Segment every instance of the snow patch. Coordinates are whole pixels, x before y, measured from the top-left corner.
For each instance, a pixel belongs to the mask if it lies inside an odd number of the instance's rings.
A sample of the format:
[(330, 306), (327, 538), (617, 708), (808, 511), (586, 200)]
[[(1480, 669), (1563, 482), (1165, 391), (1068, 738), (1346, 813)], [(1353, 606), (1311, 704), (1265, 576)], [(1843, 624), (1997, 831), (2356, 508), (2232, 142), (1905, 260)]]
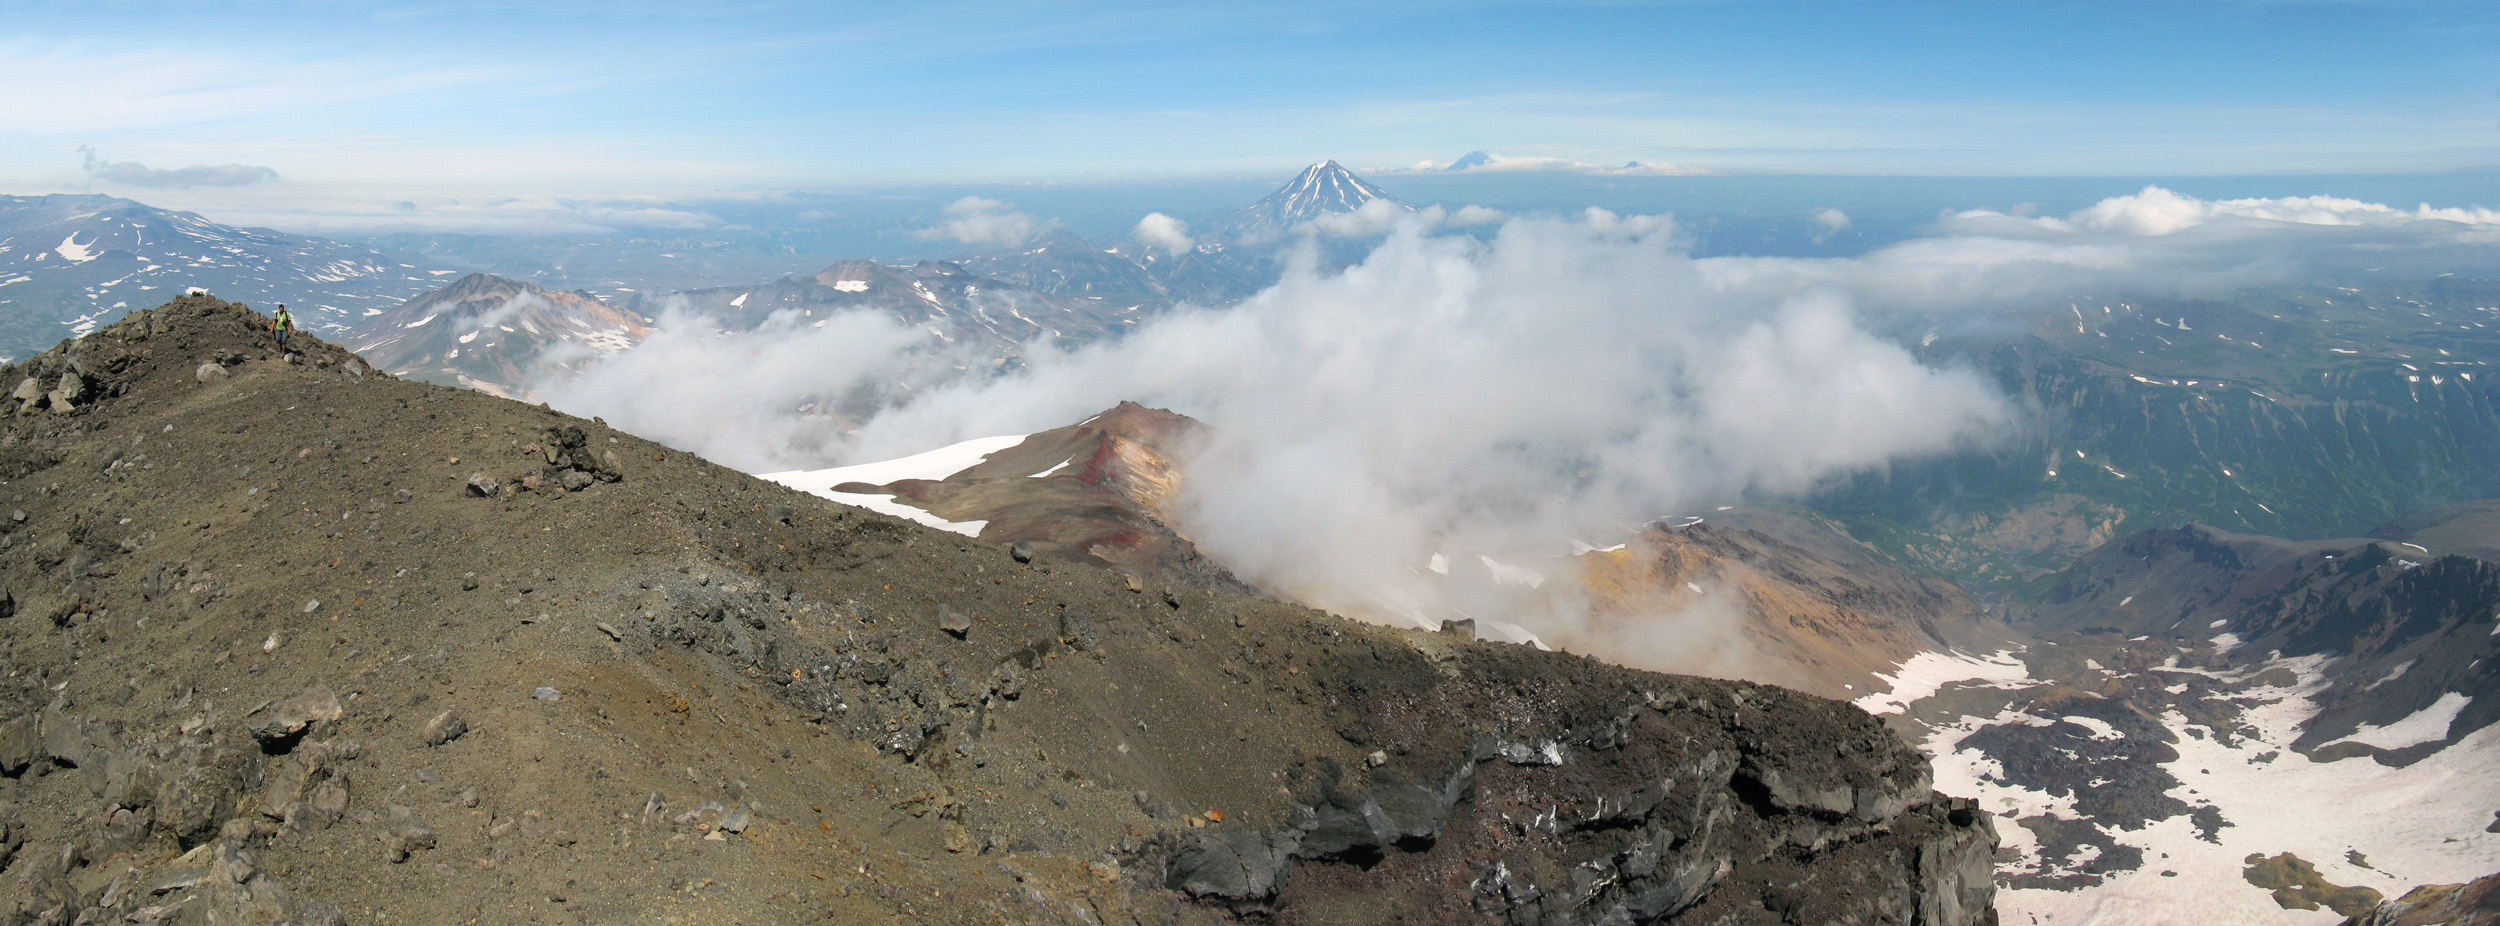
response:
[(1484, 566), (1494, 581), (1499, 584), (1538, 588), (1546, 581), (1546, 577), (1536, 571), (1523, 567), (1514, 566), (1497, 561), (1480, 553), (1477, 558)]
[(1850, 703), (1872, 714), (1903, 713), (1910, 704), (1933, 695), (1949, 684), (1968, 682), (1981, 683), (1979, 687), (2012, 688), (2031, 682), (2027, 666), (2008, 649), (1988, 656), (1930, 651), (1916, 654), (1901, 664), (1894, 674), (1876, 673), (1890, 690), (1861, 696)]
[(880, 485), (906, 479), (942, 480), (982, 462), (988, 455), (1021, 444), (1027, 435), (1007, 435), (974, 439), (899, 459), (816, 470), (759, 474), (759, 477), (825, 498), (970, 536), (978, 536), (986, 521), (951, 522), (928, 511), (894, 501), (889, 495), (835, 492), (832, 487), (853, 482)]
[(81, 263), (93, 260), (96, 256), (91, 249), (93, 245), (100, 242), (100, 238), (85, 244), (80, 244), (75, 241), (76, 233), (70, 233), (54, 251), (64, 260), (75, 263)]
[(2352, 742), (2388, 750), (2400, 749), (2444, 739), (2453, 721), (2471, 701), (2471, 697), (2457, 692), (2446, 692), (2430, 705), (2396, 722), (2383, 727), (2362, 723), (2353, 734), (2335, 742)]
[(2080, 715), (2073, 715), (2060, 718), (2064, 722), (2084, 727), (2091, 731), (2090, 736), (2097, 741), (2111, 741), (2123, 739), (2123, 735), (2112, 725), (2099, 719)]

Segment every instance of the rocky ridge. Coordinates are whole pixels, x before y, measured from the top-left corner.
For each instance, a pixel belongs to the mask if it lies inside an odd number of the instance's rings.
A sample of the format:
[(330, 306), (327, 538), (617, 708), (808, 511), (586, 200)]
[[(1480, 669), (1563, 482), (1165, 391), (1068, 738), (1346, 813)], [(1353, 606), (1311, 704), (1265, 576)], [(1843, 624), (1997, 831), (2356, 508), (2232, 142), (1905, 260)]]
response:
[(1841, 703), (1758, 685), (1638, 672), (1535, 649), (1363, 625), (1275, 602), (1188, 588), (1160, 589), (818, 500), (546, 408), (376, 374), (347, 352), (309, 338), (292, 359), (272, 351), (253, 312), (189, 296), (0, 371), (50, 388), (14, 409), (0, 443), (0, 923), (690, 919), (954, 922), (1382, 922), (1990, 922), (1990, 817), (1932, 791), (1926, 761), (1871, 718)]

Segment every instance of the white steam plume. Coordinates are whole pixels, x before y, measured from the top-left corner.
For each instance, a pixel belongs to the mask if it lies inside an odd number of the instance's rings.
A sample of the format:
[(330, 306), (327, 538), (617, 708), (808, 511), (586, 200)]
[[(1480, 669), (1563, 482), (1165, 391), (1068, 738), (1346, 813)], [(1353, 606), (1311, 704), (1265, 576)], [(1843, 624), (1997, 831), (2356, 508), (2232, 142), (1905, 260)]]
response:
[(964, 438), (1060, 427), (1126, 398), (1170, 407), (1210, 423), (1211, 442), (1188, 463), (1181, 519), (1194, 541), (1248, 579), (1302, 601), (1350, 615), (1423, 622), (1466, 610), (1578, 639), (1593, 638), (1570, 612), (1525, 613), (1509, 587), (1442, 581), (1421, 571), (1431, 555), (1547, 566), (1576, 537), (1623, 537), (1652, 518), (1752, 492), (1799, 492), (1828, 477), (1967, 442), (2009, 416), (2005, 400), (1971, 371), (1932, 369), (1854, 324), (1850, 299), (1835, 290), (1755, 302), (1715, 290), (1699, 265), (1675, 246), (1672, 222), (1593, 210), (1573, 219), (1513, 219), (1488, 242), (1424, 234), (1434, 216), (1410, 217), (1364, 262), (1329, 276), (1303, 251), (1277, 285), (1228, 310), (1176, 309), (1115, 342), (1069, 352), (1028, 348), (1025, 368), (1005, 375), (966, 374), (913, 393), (844, 435), (839, 421), (813, 421), (789, 409), (875, 385), (903, 372), (954, 368), (928, 358), (928, 337), (877, 316), (838, 316), (844, 332), (721, 336), (680, 315), (662, 319), (663, 332), (549, 396), (560, 404), (756, 472), (900, 456)]

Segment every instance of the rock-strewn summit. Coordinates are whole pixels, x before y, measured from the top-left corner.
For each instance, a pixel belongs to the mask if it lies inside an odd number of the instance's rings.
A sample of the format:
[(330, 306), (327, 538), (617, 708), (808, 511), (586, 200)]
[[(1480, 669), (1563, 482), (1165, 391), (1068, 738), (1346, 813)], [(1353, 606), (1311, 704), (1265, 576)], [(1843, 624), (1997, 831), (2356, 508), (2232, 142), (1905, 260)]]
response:
[(52, 400), (20, 401), (0, 432), (0, 923), (477, 921), (1216, 922), (1257, 915), (1279, 922), (1991, 922), (1990, 817), (1932, 791), (1926, 761), (1870, 717), (1843, 704), (1766, 686), (1644, 673), (1524, 647), (1368, 626), (1272, 601), (1150, 584), (834, 505), (580, 419), (490, 396), (392, 378), (310, 338), (293, 362), (274, 354), (252, 312), (191, 296), (0, 371)]

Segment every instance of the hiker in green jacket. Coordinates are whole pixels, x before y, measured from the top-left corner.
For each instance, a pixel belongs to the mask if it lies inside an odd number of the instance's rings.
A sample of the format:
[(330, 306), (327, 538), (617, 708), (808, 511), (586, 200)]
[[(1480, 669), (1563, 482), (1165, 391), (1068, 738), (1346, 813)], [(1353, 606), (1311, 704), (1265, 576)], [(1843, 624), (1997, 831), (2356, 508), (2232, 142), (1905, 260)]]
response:
[(279, 304), (270, 320), (271, 332), (281, 350), (285, 349), (291, 333), (295, 326), (292, 318), (284, 304)]

